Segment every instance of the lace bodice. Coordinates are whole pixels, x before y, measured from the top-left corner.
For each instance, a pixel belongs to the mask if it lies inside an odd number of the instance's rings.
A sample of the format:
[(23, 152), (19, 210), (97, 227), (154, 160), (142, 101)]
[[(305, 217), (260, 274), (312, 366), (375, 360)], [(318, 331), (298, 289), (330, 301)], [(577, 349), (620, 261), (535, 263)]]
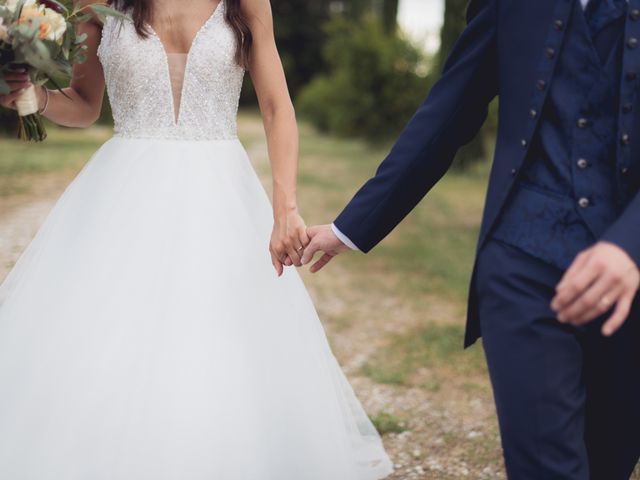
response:
[(159, 36), (153, 32), (147, 39), (139, 38), (131, 22), (125, 22), (109, 17), (104, 25), (98, 55), (103, 67), (107, 89), (113, 113), (115, 128), (114, 134), (120, 137), (198, 140), (236, 139), (236, 126), (238, 105), (244, 71), (235, 61), (236, 40), (232, 30), (224, 19), (225, 3), (221, 0), (220, 4), (196, 35), (187, 56), (181, 95), (179, 109), (174, 105), (169, 58)]

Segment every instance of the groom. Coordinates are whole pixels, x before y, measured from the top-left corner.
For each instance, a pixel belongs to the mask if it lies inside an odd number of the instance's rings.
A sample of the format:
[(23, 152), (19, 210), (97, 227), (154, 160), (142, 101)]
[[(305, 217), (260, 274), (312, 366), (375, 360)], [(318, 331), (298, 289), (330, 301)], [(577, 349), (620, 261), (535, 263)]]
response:
[(448, 169), (458, 148), (473, 139), (486, 118), (488, 103), (498, 95), (500, 99), (498, 139), (471, 288), (466, 346), (483, 337), (496, 402), (507, 471), (510, 479), (627, 480), (640, 455), (640, 305), (636, 300), (640, 279), (640, 109), (640, 0), (471, 0), (468, 11), (468, 25), (448, 59), (444, 72), (372, 179), (365, 184), (332, 225), (309, 228), (312, 239), (302, 261), (308, 264), (318, 250), (325, 253), (311, 269), (316, 272), (338, 254), (351, 248), (367, 252), (380, 242), (415, 206)]

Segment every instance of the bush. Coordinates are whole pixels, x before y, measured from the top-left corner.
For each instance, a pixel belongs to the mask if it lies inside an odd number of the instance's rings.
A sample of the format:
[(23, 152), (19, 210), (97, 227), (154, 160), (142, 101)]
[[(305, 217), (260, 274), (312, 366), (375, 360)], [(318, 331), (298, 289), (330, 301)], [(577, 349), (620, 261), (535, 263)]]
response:
[(421, 51), (397, 33), (387, 33), (379, 20), (373, 17), (364, 17), (355, 23), (336, 16), (326, 26), (329, 38), (323, 54), (329, 67), (329, 74), (318, 76), (301, 92), (296, 105), (300, 114), (322, 130), (343, 136), (356, 136), (374, 140), (384, 140), (397, 135), (415, 111), (426, 94), (428, 87), (426, 78), (418, 73), (425, 61)]

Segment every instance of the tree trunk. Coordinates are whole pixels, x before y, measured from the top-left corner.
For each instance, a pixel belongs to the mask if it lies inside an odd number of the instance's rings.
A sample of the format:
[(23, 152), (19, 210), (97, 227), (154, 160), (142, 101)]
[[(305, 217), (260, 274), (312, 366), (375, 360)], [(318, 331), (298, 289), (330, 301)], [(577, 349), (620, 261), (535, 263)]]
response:
[(399, 5), (399, 0), (384, 0), (383, 5), (383, 20), (385, 29), (388, 33), (392, 33), (395, 31), (397, 24), (398, 9)]

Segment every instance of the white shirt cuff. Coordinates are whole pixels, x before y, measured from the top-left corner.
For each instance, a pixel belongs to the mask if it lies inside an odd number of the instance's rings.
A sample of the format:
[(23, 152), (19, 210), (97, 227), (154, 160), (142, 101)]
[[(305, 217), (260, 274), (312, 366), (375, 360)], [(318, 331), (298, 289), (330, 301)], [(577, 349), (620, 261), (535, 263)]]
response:
[(345, 235), (337, 228), (335, 224), (331, 223), (331, 227), (334, 233), (338, 238), (338, 239), (350, 248), (350, 249), (359, 251), (360, 249)]

